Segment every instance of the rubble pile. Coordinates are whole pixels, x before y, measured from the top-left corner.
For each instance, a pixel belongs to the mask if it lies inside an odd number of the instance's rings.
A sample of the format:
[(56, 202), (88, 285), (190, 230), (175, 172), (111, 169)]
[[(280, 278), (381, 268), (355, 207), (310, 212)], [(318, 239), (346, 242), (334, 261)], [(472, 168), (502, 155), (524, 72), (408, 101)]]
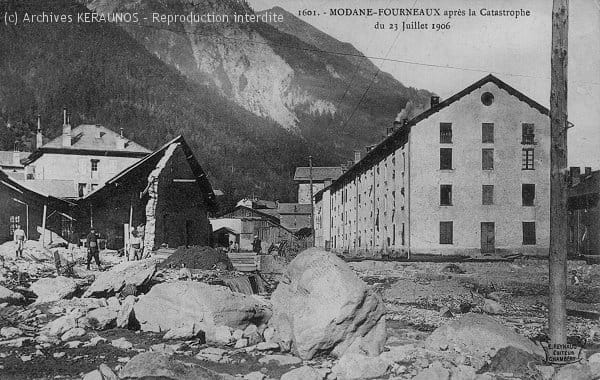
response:
[(213, 269), (226, 270), (233, 270), (233, 266), (227, 254), (210, 247), (200, 246), (193, 246), (191, 247), (180, 247), (164, 261), (160, 265), (161, 268), (179, 268), (183, 266), (187, 268), (194, 269), (215, 270)]
[[(120, 263), (117, 255), (103, 252), (102, 261), (117, 264), (105, 271), (85, 271), (81, 255), (75, 254), (75, 277), (59, 276), (51, 270), (52, 260), (14, 259), (10, 251), (0, 266), (0, 378), (12, 378), (24, 372), (31, 378), (100, 379), (268, 379), (301, 380), (398, 379), (445, 380), (600, 378), (600, 354), (593, 351), (600, 339), (599, 321), (570, 319), (570, 323), (585, 340), (586, 349), (580, 363), (562, 367), (546, 365), (540, 343), (533, 341), (545, 328), (540, 301), (509, 275), (531, 274), (519, 281), (532, 285), (544, 271), (529, 263), (502, 263), (493, 268), (467, 264), (370, 262), (348, 264), (331, 253), (312, 248), (299, 254), (278, 277), (278, 283), (272, 295), (262, 286), (258, 295), (249, 282), (250, 275), (214, 267), (221, 259), (216, 250), (194, 248), (180, 251), (159, 265), (152, 259)], [(598, 286), (600, 268), (582, 268), (582, 285)], [(591, 297), (576, 289), (569, 294), (582, 295), (579, 304)], [(193, 251), (211, 258), (202, 264)], [(198, 265), (215, 269), (194, 269)], [(181, 269), (181, 262), (191, 267)]]

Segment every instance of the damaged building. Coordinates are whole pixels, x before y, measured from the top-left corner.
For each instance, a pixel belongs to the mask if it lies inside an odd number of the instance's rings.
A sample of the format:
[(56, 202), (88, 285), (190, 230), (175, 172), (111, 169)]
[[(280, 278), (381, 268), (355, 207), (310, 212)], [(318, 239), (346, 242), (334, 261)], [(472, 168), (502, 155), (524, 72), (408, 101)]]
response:
[(382, 141), (328, 187), (317, 193), (315, 210), (316, 244), (339, 252), (407, 254), (464, 254), (468, 255), (516, 253), (546, 255), (549, 247), (550, 211), (550, 122), (548, 109), (491, 74), (441, 102), (432, 96), (430, 108), (411, 120), (405, 120)]
[(568, 190), (568, 223), (569, 227), (568, 242), (568, 251), (570, 256), (596, 256), (596, 261), (600, 252), (600, 171), (592, 171), (592, 167), (586, 167), (582, 173), (580, 167), (571, 167), (570, 171), (571, 185)]
[(216, 206), (214, 193), (205, 173), (195, 158), (190, 148), (183, 137), (179, 136), (144, 158), (107, 181), (103, 186), (78, 200), (77, 232), (81, 235), (87, 233), (92, 226), (106, 238), (108, 247), (116, 249), (124, 247), (128, 236), (127, 231), (130, 226), (139, 227), (144, 231), (144, 251), (148, 252), (159, 248), (175, 248), (179, 246), (202, 245), (210, 245), (212, 230), (206, 214)]

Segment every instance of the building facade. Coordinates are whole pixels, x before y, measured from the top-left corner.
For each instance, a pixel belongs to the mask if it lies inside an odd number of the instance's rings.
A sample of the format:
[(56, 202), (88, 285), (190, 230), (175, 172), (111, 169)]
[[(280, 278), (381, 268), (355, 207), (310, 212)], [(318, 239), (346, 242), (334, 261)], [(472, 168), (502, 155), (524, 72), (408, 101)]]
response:
[(312, 176), (312, 183), (313, 195), (321, 190), (339, 177), (343, 172), (343, 168), (341, 167), (313, 167), (311, 172), (311, 167), (297, 167), (294, 176), (294, 180), (298, 185), (298, 203), (305, 204), (310, 204), (311, 202), (310, 184)]
[(316, 233), (317, 244), (339, 252), (417, 254), (503, 254), (508, 253), (547, 254), (549, 242), (549, 224), (550, 123), (547, 109), (491, 74), (442, 102), (433, 96), (431, 108), (401, 126), (328, 187), (316, 195), (315, 225), (321, 230)]
[[(83, 196), (102, 186), (106, 181), (152, 152), (148, 149), (101, 125), (81, 125), (72, 129), (65, 109), (64, 111), (62, 135), (40, 146), (23, 161), (27, 180), (37, 180), (46, 181), (50, 180), (71, 181), (74, 192), (79, 196)], [(38, 141), (42, 141), (41, 128), (38, 127)]]

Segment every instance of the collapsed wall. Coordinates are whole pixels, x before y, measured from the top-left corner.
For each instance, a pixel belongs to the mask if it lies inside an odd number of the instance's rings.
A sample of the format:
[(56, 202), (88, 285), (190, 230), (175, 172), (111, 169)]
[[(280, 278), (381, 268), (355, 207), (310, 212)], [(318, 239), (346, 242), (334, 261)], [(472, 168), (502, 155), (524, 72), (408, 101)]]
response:
[(157, 164), (155, 168), (151, 172), (148, 177), (148, 186), (147, 186), (149, 198), (146, 207), (146, 220), (144, 241), (143, 254), (145, 256), (154, 249), (156, 229), (156, 212), (158, 203), (159, 187), (159, 178), (162, 171), (172, 157), (175, 151), (179, 147), (180, 143), (172, 143), (165, 151), (164, 155)]

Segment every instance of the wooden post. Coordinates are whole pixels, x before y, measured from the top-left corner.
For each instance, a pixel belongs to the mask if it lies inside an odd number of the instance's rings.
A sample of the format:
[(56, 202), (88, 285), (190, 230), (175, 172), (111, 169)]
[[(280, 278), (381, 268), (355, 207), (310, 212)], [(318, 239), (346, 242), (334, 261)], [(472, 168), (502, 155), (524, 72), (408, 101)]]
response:
[(42, 227), (42, 247), (45, 247), (46, 226), (47, 212), (47, 204), (44, 204), (43, 210)]
[(314, 217), (314, 202), (313, 195), (314, 197), (313, 190), (313, 182), (312, 161), (312, 157), (313, 156), (309, 155), (309, 179), (310, 191), (311, 213), (311, 233), (312, 247), (316, 246), (315, 245), (315, 238)]
[(551, 80), (550, 109), (551, 136), (550, 159), (551, 166), (550, 179), (550, 240), (549, 263), (549, 339), (552, 344), (567, 344), (566, 324), (567, 242), (567, 213), (566, 209), (567, 197), (567, 77), (568, 9), (568, 0), (553, 0), (552, 23)]

